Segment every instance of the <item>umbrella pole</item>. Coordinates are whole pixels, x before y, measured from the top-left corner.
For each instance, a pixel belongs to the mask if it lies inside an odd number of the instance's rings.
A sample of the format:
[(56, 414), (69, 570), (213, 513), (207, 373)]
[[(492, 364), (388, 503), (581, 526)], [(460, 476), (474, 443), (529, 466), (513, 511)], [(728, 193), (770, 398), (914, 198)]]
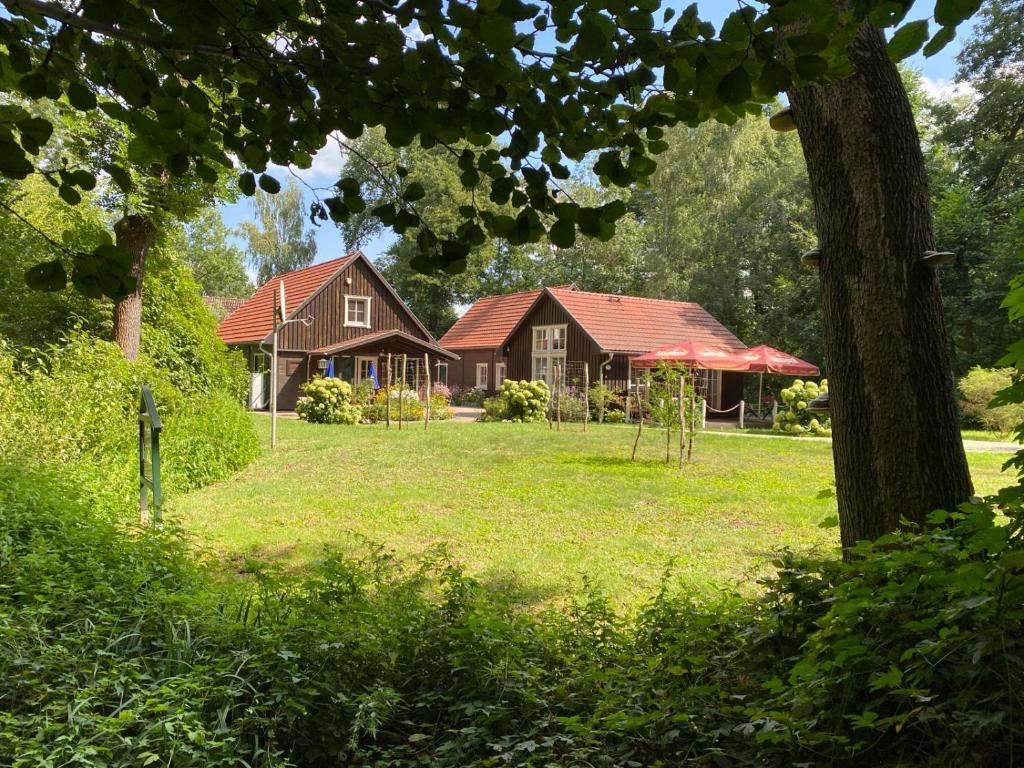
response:
[(757, 406), (759, 418), (762, 414), (763, 408), (762, 394), (763, 382), (763, 371), (759, 375), (759, 386)]

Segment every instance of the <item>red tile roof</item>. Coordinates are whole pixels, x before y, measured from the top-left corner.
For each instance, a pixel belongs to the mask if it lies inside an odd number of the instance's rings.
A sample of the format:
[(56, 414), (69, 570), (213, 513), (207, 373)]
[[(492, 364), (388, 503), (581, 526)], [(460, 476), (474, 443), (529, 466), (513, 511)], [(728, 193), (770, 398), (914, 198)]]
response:
[(471, 349), (494, 348), (500, 345), (540, 294), (541, 289), (484, 297), (477, 300), (456, 322), (439, 341), (440, 346), (449, 349)]
[(697, 303), (614, 295), (555, 288), (548, 290), (594, 339), (603, 351), (628, 352), (645, 352), (680, 341), (691, 340), (716, 344), (732, 349), (746, 348), (744, 344), (731, 332)]
[(332, 275), (360, 254), (357, 250), (342, 257), (320, 263), (273, 278), (255, 291), (255, 293), (219, 324), (218, 333), (224, 342), (233, 344), (262, 341), (271, 332), (273, 325), (274, 298), (280, 282), (284, 280), (287, 309), (289, 314), (314, 293)]

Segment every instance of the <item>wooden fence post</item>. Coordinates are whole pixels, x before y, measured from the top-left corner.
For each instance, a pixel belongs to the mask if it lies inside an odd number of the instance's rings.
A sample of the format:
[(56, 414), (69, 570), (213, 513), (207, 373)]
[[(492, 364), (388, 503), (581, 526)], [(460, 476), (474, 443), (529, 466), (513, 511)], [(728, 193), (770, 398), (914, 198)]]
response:
[(400, 431), (403, 427), (404, 415), (404, 391), (406, 380), (407, 366), (407, 354), (403, 354), (401, 362), (401, 377), (399, 383), (399, 421), (398, 428)]
[[(638, 428), (634, 443), (632, 455), (632, 461), (636, 462), (636, 457), (638, 445), (641, 435), (644, 420), (643, 409), (640, 393), (640, 387), (638, 382), (636, 390), (635, 399), (637, 404), (638, 414)], [(627, 395), (627, 411), (628, 409), (628, 393)]]
[(430, 379), (429, 356), (427, 352), (424, 355), (425, 379), (425, 405), (424, 430), (428, 428), (430, 417), (431, 380)]
[(679, 386), (679, 426), (680, 430), (679, 445), (679, 468), (681, 469), (683, 465), (685, 443), (686, 441), (686, 423), (685, 410), (686, 406), (685, 399), (685, 376), (681, 371)]
[(584, 361), (584, 417), (583, 428), (584, 434), (587, 430), (587, 426), (589, 419), (589, 363)]
[(392, 381), (392, 354), (388, 352), (387, 359), (386, 386), (386, 395), (385, 399), (386, 411), (386, 428), (390, 430), (390, 400)]

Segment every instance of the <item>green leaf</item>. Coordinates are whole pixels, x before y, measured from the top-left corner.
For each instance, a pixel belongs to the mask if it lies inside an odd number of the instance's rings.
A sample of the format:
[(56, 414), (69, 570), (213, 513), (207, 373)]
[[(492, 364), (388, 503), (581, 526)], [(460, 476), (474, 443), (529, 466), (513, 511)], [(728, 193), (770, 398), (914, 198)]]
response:
[(735, 68), (723, 77), (716, 89), (716, 94), (723, 103), (730, 105), (739, 104), (749, 100), (752, 94), (752, 87), (749, 75), (741, 65)]
[(828, 62), (824, 57), (818, 56), (798, 56), (794, 62), (794, 66), (798, 74), (806, 80), (815, 80), (827, 73), (829, 67)]
[(133, 187), (130, 174), (124, 168), (119, 165), (113, 164), (107, 164), (104, 169), (118, 187), (125, 193), (129, 193)]
[(86, 191), (90, 191), (96, 187), (96, 178), (90, 171), (83, 169), (79, 169), (69, 173), (69, 181), (76, 186)]
[(460, 176), (460, 180), (463, 186), (467, 188), (475, 188), (480, 182), (480, 173), (474, 168), (464, 171)]
[(898, 29), (887, 44), (887, 51), (891, 60), (898, 62), (917, 52), (929, 37), (929, 26), (927, 20), (918, 20), (904, 25)]
[(95, 94), (90, 90), (80, 83), (75, 82), (70, 84), (67, 90), (67, 94), (69, 102), (75, 109), (85, 112), (96, 108), (97, 102)]
[(956, 31), (955, 27), (950, 26), (941, 28), (924, 47), (923, 51), (924, 57), (931, 57), (939, 52), (955, 38)]
[(598, 21), (598, 16), (594, 14), (586, 17), (581, 24), (574, 47), (577, 54), (585, 59), (598, 59), (606, 50), (611, 39), (611, 35), (606, 26)]
[(800, 35), (795, 35), (786, 39), (786, 43), (796, 55), (808, 55), (817, 53), (828, 47), (829, 39), (826, 34), (813, 32)]
[(176, 176), (181, 176), (188, 172), (191, 165), (189, 158), (186, 153), (175, 153), (168, 156), (166, 160), (166, 166), (171, 173)]
[(128, 104), (134, 107), (144, 106), (148, 101), (148, 93), (144, 82), (140, 74), (132, 68), (122, 68), (115, 74), (115, 86)]
[(414, 202), (421, 199), (426, 195), (425, 190), (422, 184), (418, 182), (411, 182), (402, 193), (402, 198), (408, 202)]
[(34, 290), (49, 292), (59, 291), (65, 288), (67, 284), (67, 275), (64, 267), (60, 260), (53, 260), (34, 265), (25, 271), (25, 280), (27, 285)]
[(478, 9), (488, 12), (496, 11), (500, 7), (502, 0), (478, 0), (477, 5)]
[(208, 184), (213, 184), (217, 183), (219, 177), (216, 169), (202, 162), (198, 162), (195, 166), (196, 173), (202, 181)]
[(253, 173), (248, 171), (241, 173), (238, 181), (240, 191), (247, 196), (251, 196), (255, 194), (256, 190), (256, 181)]
[(571, 221), (567, 219), (559, 219), (551, 227), (549, 231), (549, 239), (552, 244), (560, 248), (570, 248), (574, 246), (576, 237), (576, 231), (575, 224)]
[(33, 72), (23, 76), (19, 82), (19, 86), (23, 93), (29, 98), (33, 100), (37, 100), (45, 97), (48, 89), (48, 82), (46, 78), (43, 74), (37, 72)]
[(954, 27), (974, 14), (981, 7), (981, 0), (937, 0), (935, 5), (934, 16), (936, 22), (941, 25)]
[(764, 63), (758, 83), (759, 88), (765, 95), (774, 95), (787, 90), (792, 83), (792, 74), (788, 68), (780, 62), (770, 58)]
[(512, 48), (516, 39), (516, 32), (513, 20), (506, 16), (496, 13), (490, 13), (480, 16), (480, 39), (489, 48), (495, 51), (506, 51)]
[(81, 202), (81, 195), (74, 187), (68, 184), (61, 184), (58, 189), (59, 196), (68, 204), (73, 206)]

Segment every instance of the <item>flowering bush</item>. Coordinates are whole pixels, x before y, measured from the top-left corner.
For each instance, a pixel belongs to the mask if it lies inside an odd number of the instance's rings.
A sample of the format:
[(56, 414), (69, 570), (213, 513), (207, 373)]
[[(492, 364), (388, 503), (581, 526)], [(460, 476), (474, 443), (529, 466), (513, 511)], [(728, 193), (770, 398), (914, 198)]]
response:
[(484, 390), (473, 387), (462, 387), (456, 386), (450, 389), (450, 403), (454, 405), (476, 407), (482, 406), (485, 398)]
[(298, 399), (295, 409), (300, 418), (312, 423), (355, 424), (362, 420), (362, 408), (352, 403), (353, 391), (352, 385), (345, 381), (337, 378), (317, 377), (301, 385), (303, 396)]
[(828, 392), (827, 379), (822, 379), (820, 385), (812, 381), (796, 379), (790, 387), (781, 391), (781, 404), (786, 408), (777, 412), (772, 429), (797, 436), (808, 434), (819, 436), (831, 436), (831, 427), (829, 418), (823, 414), (817, 416), (807, 410), (809, 402), (820, 395)]
[(486, 421), (505, 421), (528, 422), (543, 420), (550, 398), (550, 390), (543, 380), (528, 381), (524, 380), (516, 381), (507, 378), (502, 384), (498, 395), (484, 402)]

